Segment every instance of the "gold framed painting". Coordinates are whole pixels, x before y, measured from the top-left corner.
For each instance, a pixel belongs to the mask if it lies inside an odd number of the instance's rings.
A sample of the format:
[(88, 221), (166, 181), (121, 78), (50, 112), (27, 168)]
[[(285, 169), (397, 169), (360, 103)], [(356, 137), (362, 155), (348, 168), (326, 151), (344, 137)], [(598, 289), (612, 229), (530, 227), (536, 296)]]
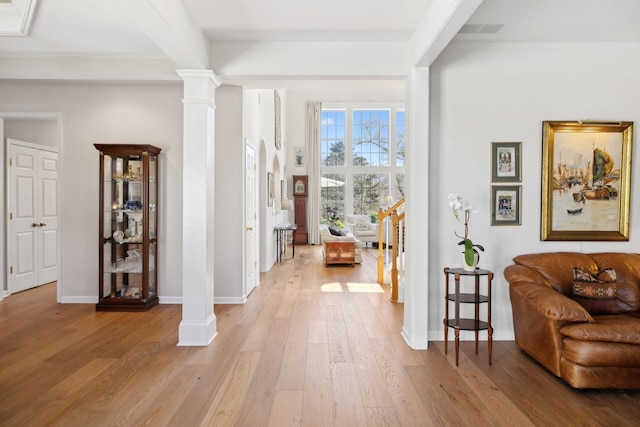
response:
[(546, 241), (629, 241), (631, 165), (633, 122), (555, 121), (543, 121), (541, 240)]

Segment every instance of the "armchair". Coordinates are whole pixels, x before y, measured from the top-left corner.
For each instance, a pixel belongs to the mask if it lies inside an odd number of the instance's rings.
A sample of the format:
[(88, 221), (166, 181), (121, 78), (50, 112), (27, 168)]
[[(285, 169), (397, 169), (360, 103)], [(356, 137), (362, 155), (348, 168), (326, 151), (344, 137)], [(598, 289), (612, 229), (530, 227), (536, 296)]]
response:
[(367, 215), (346, 215), (346, 225), (349, 232), (357, 239), (365, 243), (378, 243), (378, 225), (370, 222), (370, 217)]

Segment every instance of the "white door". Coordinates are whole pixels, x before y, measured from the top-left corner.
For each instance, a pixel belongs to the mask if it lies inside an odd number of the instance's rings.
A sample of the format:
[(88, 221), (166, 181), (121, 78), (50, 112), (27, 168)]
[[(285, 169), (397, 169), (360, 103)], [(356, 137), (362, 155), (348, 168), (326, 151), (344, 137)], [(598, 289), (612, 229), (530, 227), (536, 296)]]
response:
[(246, 148), (245, 175), (245, 221), (246, 225), (245, 236), (246, 241), (245, 250), (245, 268), (246, 272), (245, 285), (245, 296), (248, 296), (258, 283), (257, 247), (256, 242), (256, 226), (257, 222), (256, 201), (256, 170), (255, 149), (248, 144), (245, 144)]
[(9, 236), (8, 245), (9, 273), (8, 292), (14, 293), (57, 280), (58, 216), (57, 196), (58, 188), (58, 161), (56, 152), (38, 148), (34, 144), (24, 143), (16, 140), (8, 139), (9, 151)]

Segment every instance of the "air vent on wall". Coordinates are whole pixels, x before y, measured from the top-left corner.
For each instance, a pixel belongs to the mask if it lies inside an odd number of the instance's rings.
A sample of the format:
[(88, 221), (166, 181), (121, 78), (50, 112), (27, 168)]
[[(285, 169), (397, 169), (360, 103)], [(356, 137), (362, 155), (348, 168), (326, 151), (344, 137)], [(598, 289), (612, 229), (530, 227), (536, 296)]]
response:
[(24, 36), (28, 34), (29, 29), (32, 17), (38, 0), (16, 0), (6, 1), (0, 0), (0, 36)]
[(461, 34), (494, 34), (500, 31), (504, 26), (504, 24), (464, 24), (458, 33)]

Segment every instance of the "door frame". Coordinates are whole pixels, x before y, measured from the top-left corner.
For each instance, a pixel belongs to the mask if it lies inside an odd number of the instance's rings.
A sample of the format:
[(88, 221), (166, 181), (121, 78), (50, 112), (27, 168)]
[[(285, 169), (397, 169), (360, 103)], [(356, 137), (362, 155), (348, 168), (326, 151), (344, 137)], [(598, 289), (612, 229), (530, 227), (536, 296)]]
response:
[(56, 147), (44, 147), (48, 149), (53, 149), (57, 150), (59, 163), (57, 204), (60, 208), (58, 220), (58, 232), (60, 236), (57, 240), (57, 261), (58, 266), (57, 275), (57, 291), (56, 302), (61, 302), (63, 292), (62, 271), (62, 253), (63, 211), (61, 201), (64, 186), (62, 176), (63, 126), (63, 114), (46, 112), (33, 113), (17, 112), (0, 112), (0, 142), (1, 146), (0, 153), (0, 172), (5, 184), (0, 186), (0, 204), (2, 212), (0, 216), (0, 235), (2, 242), (0, 250), (0, 270), (1, 274), (0, 293), (0, 300), (8, 294), (8, 285), (9, 273), (8, 269), (9, 247), (8, 237), (5, 233), (8, 229), (8, 198), (9, 190), (8, 145), (6, 141), (7, 137), (4, 124), (5, 120), (56, 120)]
[[(259, 184), (258, 151), (249, 138), (244, 138), (245, 175), (246, 173), (246, 163), (248, 159), (249, 150), (253, 151), (253, 173), (254, 177), (253, 184), (253, 199), (252, 203), (254, 212), (253, 225), (253, 246), (253, 259), (254, 263), (253, 270), (253, 283), (249, 283), (250, 277), (247, 273), (249, 260), (248, 251), (252, 249), (246, 243), (246, 233), (245, 238), (243, 260), (243, 279), (244, 277), (243, 297), (246, 299), (253, 290), (260, 284), (259, 251), (260, 246), (259, 221), (259, 211), (258, 192)], [(244, 187), (243, 210), (245, 216), (244, 221), (245, 229), (250, 219), (246, 217), (249, 213), (246, 205), (249, 191), (246, 184), (246, 174)]]

